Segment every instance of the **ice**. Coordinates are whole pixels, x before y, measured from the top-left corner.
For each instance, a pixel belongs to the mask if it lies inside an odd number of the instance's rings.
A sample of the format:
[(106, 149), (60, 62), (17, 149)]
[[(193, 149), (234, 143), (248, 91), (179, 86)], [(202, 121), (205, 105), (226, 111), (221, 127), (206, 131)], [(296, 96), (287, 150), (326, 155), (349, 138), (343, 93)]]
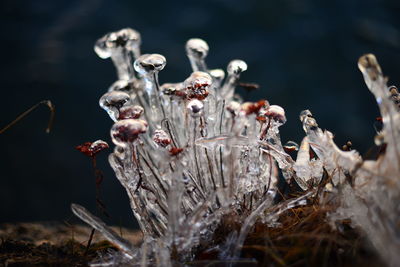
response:
[[(400, 143), (399, 92), (394, 86), (389, 88), (375, 57), (369, 54), (360, 58), (359, 67), (370, 90), (376, 97), (382, 116), (383, 128), (376, 140), (387, 149), (375, 160), (364, 161), (358, 153), (349, 146), (343, 151), (333, 142), (333, 133), (320, 128), (313, 114), (308, 110), (301, 111), (300, 118), (305, 135), (300, 146), (290, 141), (283, 147), (279, 129), (287, 120), (284, 108), (264, 100), (256, 102), (244, 102), (234, 94), (241, 75), (248, 68), (243, 60), (233, 60), (228, 64), (226, 79), (224, 70), (207, 68), (205, 61), (209, 48), (205, 41), (197, 38), (189, 40), (186, 44), (186, 52), (191, 64), (193, 72), (181, 81), (159, 85), (158, 73), (166, 67), (166, 58), (158, 54), (140, 55), (140, 34), (131, 29), (125, 29), (105, 35), (96, 43), (95, 51), (102, 58), (111, 57), (117, 68), (118, 79), (100, 99), (100, 106), (107, 111), (114, 123), (111, 129), (111, 138), (116, 147), (109, 157), (110, 164), (129, 197), (131, 209), (144, 235), (144, 242), (140, 248), (134, 248), (82, 207), (76, 205), (72, 207), (75, 214), (100, 232), (123, 251), (124, 257), (143, 266), (168, 266), (193, 260), (197, 246), (207, 244), (219, 252), (222, 260), (238, 260), (244, 242), (257, 220), (269, 227), (279, 227), (279, 218), (284, 212), (297, 206), (308, 205), (310, 199), (318, 195), (321, 204), (333, 198), (339, 207), (328, 216), (334, 226), (337, 219), (351, 219), (352, 225), (363, 230), (373, 245), (390, 266), (400, 261), (400, 231), (398, 227), (400, 220)], [(240, 231), (229, 229), (230, 233), (225, 244), (213, 244), (214, 232), (227, 216), (240, 226)], [(284, 182), (299, 185), (298, 196), (276, 203), (275, 197), (278, 192), (279, 173), (283, 174)], [(298, 150), (296, 160), (290, 156)], [(121, 259), (110, 262), (125, 262)]]

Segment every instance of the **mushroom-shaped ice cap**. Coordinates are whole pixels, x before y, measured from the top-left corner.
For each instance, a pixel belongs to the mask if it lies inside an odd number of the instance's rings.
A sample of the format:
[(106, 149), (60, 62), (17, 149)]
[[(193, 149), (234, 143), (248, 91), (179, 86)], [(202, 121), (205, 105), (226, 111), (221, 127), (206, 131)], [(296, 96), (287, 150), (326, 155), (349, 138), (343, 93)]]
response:
[(247, 63), (242, 60), (238, 60), (232, 60), (228, 65), (227, 70), (228, 74), (233, 75), (239, 75), (243, 72), (247, 70)]
[(165, 57), (159, 54), (145, 54), (141, 56), (134, 62), (134, 67), (137, 72), (143, 75), (147, 75), (155, 73), (160, 71), (164, 68), (166, 64), (166, 60)]
[(210, 75), (217, 81), (220, 82), (225, 78), (225, 74), (224, 70), (220, 69), (214, 69), (209, 71)]
[(203, 59), (207, 56), (209, 50), (209, 46), (208, 45), (204, 40), (197, 38), (191, 38), (193, 39), (189, 39), (186, 44), (186, 52), (188, 56), (191, 56), (196, 58)]
[(104, 36), (97, 41), (95, 45), (95, 51), (99, 57), (105, 59), (112, 56), (113, 52), (122, 47), (128, 50), (132, 50), (137, 47), (141, 44), (141, 38), (140, 33), (130, 28), (126, 28), (119, 31), (109, 33)]
[(113, 91), (105, 93), (100, 99), (99, 102), (100, 107), (104, 109), (110, 116), (115, 122), (119, 116), (119, 112), (120, 108), (124, 105), (130, 100), (130, 96), (126, 93), (121, 91)]

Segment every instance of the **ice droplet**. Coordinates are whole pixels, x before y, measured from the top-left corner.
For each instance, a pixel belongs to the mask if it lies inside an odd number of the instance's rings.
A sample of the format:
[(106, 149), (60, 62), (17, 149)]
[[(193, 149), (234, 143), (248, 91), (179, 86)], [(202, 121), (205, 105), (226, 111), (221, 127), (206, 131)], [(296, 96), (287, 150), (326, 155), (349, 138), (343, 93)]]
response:
[(194, 99), (187, 104), (187, 109), (189, 112), (191, 116), (195, 117), (199, 117), (201, 115), (204, 108), (204, 105), (200, 100)]

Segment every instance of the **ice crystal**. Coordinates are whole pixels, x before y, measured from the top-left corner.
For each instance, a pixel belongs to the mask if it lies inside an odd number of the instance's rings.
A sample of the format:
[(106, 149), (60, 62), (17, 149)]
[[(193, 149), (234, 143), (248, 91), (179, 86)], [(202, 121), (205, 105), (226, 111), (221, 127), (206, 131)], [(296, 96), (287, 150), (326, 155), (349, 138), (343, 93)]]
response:
[[(359, 67), (370, 90), (375, 96), (381, 111), (384, 127), (380, 134), (381, 142), (387, 149), (376, 161), (364, 161), (356, 151), (342, 151), (334, 144), (332, 132), (320, 129), (310, 110), (301, 111), (300, 118), (306, 135), (299, 148), (293, 141), (283, 147), (278, 130), (286, 121), (284, 109), (265, 100), (244, 103), (234, 92), (239, 82), (241, 73), (247, 70), (247, 64), (241, 60), (232, 60), (227, 67), (227, 76), (222, 69), (209, 70), (205, 61), (209, 48), (206, 42), (200, 39), (190, 39), (186, 44), (186, 52), (193, 70), (192, 74), (181, 82), (159, 84), (159, 74), (166, 66), (166, 58), (158, 54), (140, 54), (140, 34), (132, 29), (124, 29), (106, 35), (96, 42), (95, 51), (102, 58), (111, 57), (117, 69), (118, 79), (100, 99), (100, 105), (115, 122), (110, 131), (115, 148), (108, 160), (129, 197), (131, 208), (144, 234), (144, 241), (140, 248), (136, 248), (119, 236), (81, 206), (73, 204), (72, 209), (76, 215), (102, 233), (109, 240), (118, 246), (128, 264), (170, 266), (174, 263), (194, 260), (196, 248), (201, 244), (212, 244), (213, 233), (227, 215), (242, 227), (239, 232), (233, 231), (227, 236), (225, 244), (217, 244), (220, 258), (228, 261), (239, 259), (241, 249), (247, 235), (257, 220), (272, 227), (279, 224), (278, 219), (283, 212), (296, 206), (303, 205), (324, 186), (325, 193), (320, 196), (334, 198), (338, 204), (338, 209), (330, 214), (331, 221), (350, 218), (353, 224), (365, 231), (374, 246), (391, 266), (400, 260), (398, 252), (400, 248), (400, 205), (400, 145), (400, 141), (399, 96), (397, 89), (393, 87), (389, 89), (374, 55), (366, 55), (360, 58)], [(277, 203), (279, 172), (287, 183), (297, 183), (300, 189), (297, 197)], [(296, 161), (285, 151), (298, 151)]]

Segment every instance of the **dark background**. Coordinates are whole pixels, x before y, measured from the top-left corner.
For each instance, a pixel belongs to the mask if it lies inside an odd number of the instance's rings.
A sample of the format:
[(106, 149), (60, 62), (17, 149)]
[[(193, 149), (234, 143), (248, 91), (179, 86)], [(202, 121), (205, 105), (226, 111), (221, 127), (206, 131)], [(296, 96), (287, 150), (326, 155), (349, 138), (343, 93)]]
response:
[[(390, 77), (390, 83), (399, 84), (400, 48), (400, 0), (326, 1), (296, 0), (267, 1), (231, 0), (203, 1), (173, 1), (37, 0), (33, 1), (2, 0), (0, 16), (1, 37), (0, 84), (1, 88), (0, 127), (4, 126), (22, 112), (40, 100), (49, 99), (56, 105), (56, 120), (51, 134), (44, 133), (49, 111), (43, 106), (5, 133), (0, 135), (0, 222), (55, 220), (66, 220), (71, 217), (69, 206), (73, 201), (95, 211), (95, 186), (90, 161), (73, 148), (78, 144), (99, 139), (109, 141), (109, 130), (112, 124), (106, 113), (98, 107), (98, 100), (116, 78), (115, 70), (110, 60), (100, 60), (93, 51), (93, 43), (105, 33), (125, 27), (131, 27), (141, 32), (143, 41), (142, 51), (163, 54), (168, 60), (167, 66), (160, 76), (161, 83), (183, 81), (190, 74), (190, 66), (184, 51), (185, 41), (192, 37), (205, 38), (209, 44), (210, 52), (207, 61), (210, 68), (225, 67), (231, 59), (239, 58), (245, 60), (249, 67), (242, 80), (261, 84), (260, 91), (244, 97), (251, 100), (264, 98), (285, 108), (288, 121), (281, 129), (283, 141), (293, 140), (299, 143), (304, 135), (298, 117), (300, 111), (307, 108), (313, 112), (321, 127), (332, 131), (339, 145), (350, 139), (356, 148), (363, 154), (373, 143), (375, 117), (379, 115), (374, 99), (365, 86), (357, 67), (358, 57), (367, 52), (375, 53), (385, 73)], [(97, 157), (106, 177), (103, 186), (103, 198), (112, 217), (107, 223), (135, 226), (124, 190), (120, 186), (107, 162), (107, 152)]]

